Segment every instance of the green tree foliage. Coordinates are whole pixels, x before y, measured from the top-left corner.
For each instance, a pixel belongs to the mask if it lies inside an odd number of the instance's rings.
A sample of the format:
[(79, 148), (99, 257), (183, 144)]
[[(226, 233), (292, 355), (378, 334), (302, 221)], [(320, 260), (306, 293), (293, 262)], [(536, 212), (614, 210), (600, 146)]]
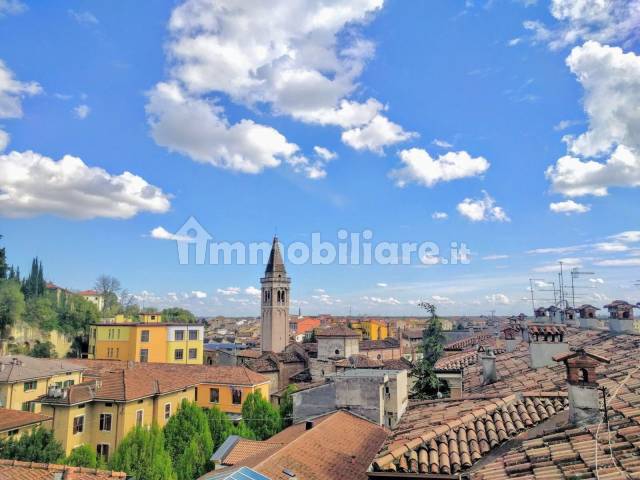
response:
[(257, 440), (255, 433), (243, 422), (245, 421), (240, 421), (237, 425), (233, 425), (230, 431), (230, 435), (236, 435), (244, 438), (253, 440)]
[(21, 290), (20, 285), (17, 281), (11, 280), (4, 280), (0, 282), (0, 336), (9, 327), (22, 318), (25, 308), (24, 296)]
[(438, 391), (440, 382), (435, 373), (435, 364), (440, 357), (443, 351), (444, 337), (442, 333), (442, 325), (436, 313), (436, 306), (422, 301), (419, 306), (427, 310), (430, 315), (429, 323), (423, 332), (423, 336), (421, 349), (422, 355), (422, 359), (416, 362), (411, 373), (416, 379), (412, 392), (415, 398), (432, 398)]
[(33, 259), (30, 272), (27, 278), (24, 279), (22, 285), (22, 290), (26, 299), (44, 295), (45, 291), (45, 285), (42, 262), (40, 262), (37, 257)]
[(177, 458), (174, 466), (178, 480), (195, 480), (207, 471), (199, 466), (208, 459), (203, 459), (203, 452), (195, 439), (191, 439), (186, 448)]
[(54, 437), (52, 431), (41, 427), (33, 429), (30, 433), (22, 435), (16, 442), (11, 438), (4, 441), (0, 441), (0, 458), (47, 463), (60, 463), (64, 456), (64, 452), (62, 446)]
[[(6, 251), (4, 247), (0, 249), (0, 281), (6, 279), (8, 275), (9, 272), (8, 267), (6, 260)], [(0, 240), (2, 237), (2, 235), (0, 235)]]
[(141, 480), (177, 480), (173, 470), (170, 457), (165, 448), (164, 436), (162, 431), (155, 425), (150, 428), (137, 427), (126, 435), (114, 453), (109, 463), (110, 468), (117, 471), (123, 471), (133, 478)]
[[(211, 435), (208, 418), (203, 409), (194, 403), (183, 400), (176, 414), (171, 417), (164, 428), (166, 447), (176, 470), (178, 480), (190, 480), (206, 473), (210, 457), (213, 452), (213, 441)], [(177, 467), (183, 465), (187, 460), (182, 457), (189, 454), (188, 462), (191, 462), (196, 473), (195, 477), (185, 477)], [(191, 441), (196, 441), (197, 455), (188, 448)]]
[(215, 406), (206, 410), (210, 431), (213, 443), (213, 451), (217, 450), (230, 435), (237, 435), (249, 439), (256, 439), (256, 437), (252, 430), (249, 429), (244, 422), (240, 421), (237, 425), (234, 425), (227, 415)]
[(32, 357), (43, 358), (57, 358), (57, 353), (54, 346), (51, 342), (48, 341), (35, 344), (29, 353)]
[(50, 331), (59, 327), (58, 320), (58, 313), (51, 298), (43, 296), (33, 297), (27, 299), (24, 320), (33, 325), (36, 325), (43, 330)]
[(181, 308), (175, 307), (173, 308), (166, 308), (161, 311), (162, 319), (164, 322), (191, 323), (195, 323), (197, 320), (195, 316), (188, 310)]
[(75, 448), (74, 448), (66, 459), (64, 464), (79, 467), (97, 468), (102, 467), (94, 450), (89, 444), (84, 444)]
[(88, 335), (89, 329), (89, 325), (98, 321), (100, 316), (96, 306), (91, 302), (77, 295), (72, 295), (58, 308), (58, 329), (64, 333), (72, 336), (79, 335)]
[(253, 392), (248, 395), (243, 404), (242, 409), (242, 416), (245, 423), (254, 433), (258, 440), (264, 440), (269, 438), (281, 430), (282, 424), (280, 413), (270, 402), (263, 398), (260, 392)]
[(297, 391), (297, 387), (294, 385), (288, 385), (280, 401), (280, 414), (283, 424), (283, 428), (290, 426), (293, 422), (293, 399), (292, 395)]
[(118, 295), (122, 290), (121, 282), (115, 277), (102, 274), (97, 279), (94, 288), (104, 299), (104, 306), (103, 310), (107, 316), (116, 315), (114, 314), (119, 313), (120, 307)]

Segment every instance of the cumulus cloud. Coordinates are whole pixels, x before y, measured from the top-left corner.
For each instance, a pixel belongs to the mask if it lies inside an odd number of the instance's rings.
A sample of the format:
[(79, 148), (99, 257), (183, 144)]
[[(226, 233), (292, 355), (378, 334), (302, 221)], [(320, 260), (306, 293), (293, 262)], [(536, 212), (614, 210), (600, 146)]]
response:
[[(361, 102), (349, 99), (357, 88), (357, 79), (374, 52), (374, 45), (359, 34), (359, 26), (367, 22), (382, 6), (383, 0), (363, 0), (346, 4), (336, 0), (321, 3), (309, 0), (292, 0), (263, 3), (238, 2), (231, 0), (188, 0), (174, 9), (169, 22), (170, 41), (167, 46), (170, 80), (166, 83), (174, 83), (190, 105), (212, 110), (212, 95), (226, 94), (233, 102), (253, 109), (266, 108), (274, 115), (286, 115), (306, 123), (338, 126), (343, 128), (343, 141), (357, 149), (368, 149), (378, 152), (386, 146), (403, 140), (412, 136), (382, 114), (387, 108), (373, 97)], [(300, 155), (291, 157), (298, 148), (273, 128), (260, 126), (262, 137), (267, 137), (264, 152), (259, 149), (263, 141), (250, 142), (257, 127), (249, 120), (243, 120), (225, 130), (238, 126), (253, 127), (251, 132), (238, 132), (234, 135), (217, 135), (212, 142), (203, 142), (201, 135), (190, 136), (191, 121), (185, 129), (174, 123), (161, 135), (156, 130), (179, 104), (162, 102), (148, 109), (155, 139), (159, 144), (199, 160), (249, 173), (256, 173), (267, 167), (274, 167), (284, 159), (298, 171), (310, 178), (322, 178), (325, 174), (321, 166)], [(199, 117), (199, 130), (220, 130), (220, 122), (227, 123), (219, 105), (214, 112)], [(243, 168), (247, 163), (252, 164), (249, 169)], [(240, 161), (231, 161), (236, 155)]]
[(190, 296), (191, 298), (202, 299), (207, 298), (207, 293), (202, 291), (196, 291), (198, 290), (190, 292)]
[(619, 241), (624, 242), (628, 242), (632, 243), (636, 242), (640, 242), (640, 231), (627, 231), (617, 234), (613, 235), (609, 238)]
[(446, 305), (450, 305), (455, 303), (453, 300), (448, 297), (439, 295), (434, 295), (430, 298), (436, 303)]
[(77, 105), (74, 109), (74, 113), (78, 119), (86, 119), (89, 114), (91, 110), (89, 106), (85, 104)]
[(491, 261), (500, 260), (509, 258), (509, 255), (503, 254), (491, 254), (493, 255), (489, 255), (482, 257), (482, 260)]
[(19, 0), (0, 0), (0, 18), (9, 15), (16, 15), (22, 13), (27, 10), (26, 4)]
[(245, 288), (244, 293), (248, 295), (254, 296), (258, 296), (258, 298), (261, 294), (261, 290), (253, 286), (248, 286), (250, 287)]
[[(22, 99), (27, 96), (37, 95), (41, 93), (42, 89), (38, 83), (34, 82), (22, 82), (16, 79), (13, 72), (8, 68), (4, 62), (0, 59), (0, 119), (15, 118), (20, 118), (23, 116), (22, 105)], [(10, 137), (8, 133), (0, 129), (0, 153), (4, 150), (9, 143)], [(2, 16), (4, 7), (6, 13), (10, 13), (9, 7), (12, 5), (17, 5), (21, 2), (4, 2), (0, 0), (0, 17)]]
[(80, 158), (67, 155), (57, 161), (31, 151), (15, 152), (0, 156), (0, 215), (11, 217), (30, 217), (42, 214), (50, 214), (72, 219), (88, 219), (97, 217), (118, 218), (130, 218), (141, 212), (164, 213), (171, 207), (169, 197), (159, 188), (150, 184), (142, 178), (129, 172), (113, 175), (100, 168), (87, 166)]
[(445, 212), (444, 212), (437, 211), (432, 213), (432, 219), (439, 220), (444, 220), (448, 218), (448, 214)]
[[(567, 59), (567, 64), (585, 89), (584, 106), (589, 122), (589, 129), (576, 137), (568, 136), (564, 138), (570, 152), (547, 169), (546, 174), (554, 191), (572, 197), (585, 195), (606, 196), (610, 187), (640, 187), (640, 110), (636, 107), (640, 102), (640, 57), (632, 52), (624, 53), (622, 49), (590, 41), (579, 47), (575, 47)], [(607, 155), (604, 161), (589, 158)]]
[(551, 49), (555, 50), (587, 40), (593, 40), (601, 42), (625, 41), (637, 35), (638, 25), (640, 25), (640, 0), (551, 0), (550, 7), (550, 12), (556, 21), (555, 25), (549, 26), (539, 21), (524, 21), (524, 27), (532, 32), (534, 41), (548, 44)]
[(330, 161), (336, 158), (337, 154), (326, 148), (319, 146), (314, 146), (314, 152), (321, 158), (326, 161)]
[(550, 203), (549, 208), (552, 212), (557, 213), (563, 213), (567, 215), (578, 213), (576, 214), (585, 213), (590, 211), (590, 206), (579, 203), (572, 200), (568, 200), (566, 201)]
[(425, 186), (430, 187), (440, 182), (446, 182), (458, 179), (482, 175), (490, 166), (489, 162), (482, 157), (471, 157), (466, 151), (450, 152), (433, 159), (426, 150), (418, 148), (412, 148), (400, 151), (399, 156), (404, 165), (402, 168), (391, 171), (390, 176), (395, 179), (397, 186), (403, 187), (409, 183), (415, 183)]
[(159, 226), (152, 229), (149, 234), (152, 238), (157, 239), (163, 240), (184, 241), (191, 241), (192, 239), (187, 236), (183, 236), (174, 234), (168, 231), (162, 226)]
[(488, 303), (506, 305), (511, 303), (511, 302), (508, 296), (502, 293), (495, 293), (490, 295), (484, 296)]
[(449, 149), (453, 147), (453, 144), (450, 143), (444, 140), (438, 139), (434, 139), (431, 143), (436, 146), (441, 148), (448, 149)]
[(505, 222), (509, 222), (510, 220), (503, 208), (495, 204), (495, 200), (485, 191), (483, 191), (483, 198), (477, 199), (466, 198), (457, 205), (457, 209), (460, 214), (473, 222), (490, 221)]
[(372, 296), (363, 296), (362, 300), (370, 302), (377, 304), (392, 305), (400, 305), (402, 302), (397, 299), (393, 297), (385, 297), (387, 298)]
[(219, 288), (217, 289), (217, 293), (218, 293), (224, 296), (229, 296), (238, 295), (241, 291), (242, 290), (238, 287), (228, 287), (223, 289)]
[(2, 130), (0, 130), (0, 153), (4, 151), (4, 149), (8, 146), (10, 139), (10, 137), (8, 133)]

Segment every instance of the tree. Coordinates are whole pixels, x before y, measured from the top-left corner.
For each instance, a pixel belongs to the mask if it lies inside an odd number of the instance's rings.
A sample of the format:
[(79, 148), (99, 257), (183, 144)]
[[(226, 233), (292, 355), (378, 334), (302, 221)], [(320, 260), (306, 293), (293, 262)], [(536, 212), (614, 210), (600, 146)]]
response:
[(123, 471), (133, 478), (141, 480), (177, 480), (173, 470), (170, 457), (165, 448), (163, 432), (154, 424), (150, 429), (143, 427), (137, 427), (125, 436), (112, 456), (109, 466), (112, 470)]
[(110, 313), (117, 313), (118, 308), (119, 306), (118, 295), (122, 288), (120, 281), (115, 277), (103, 274), (97, 278), (94, 288), (104, 299), (104, 311)]
[(24, 319), (29, 323), (36, 326), (45, 331), (50, 331), (59, 327), (58, 322), (58, 313), (57, 313), (52, 299), (44, 296), (30, 297), (26, 303), (26, 307)]
[(283, 424), (283, 428), (290, 426), (293, 422), (293, 399), (292, 395), (297, 391), (297, 387), (294, 384), (288, 385), (283, 394), (280, 401), (280, 414)]
[(179, 323), (196, 323), (197, 321), (196, 317), (188, 310), (177, 307), (172, 308), (166, 308), (161, 311), (162, 320), (166, 322)]
[(28, 277), (22, 282), (22, 288), (25, 298), (29, 298), (41, 296), (45, 293), (45, 285), (42, 262), (36, 257), (32, 261), (31, 270)]
[[(183, 400), (176, 414), (171, 417), (164, 427), (164, 432), (167, 451), (176, 470), (178, 480), (190, 480), (206, 473), (209, 459), (213, 451), (213, 444), (207, 416), (202, 408), (193, 402)], [(196, 473), (195, 477), (187, 477), (177, 468), (186, 462), (185, 455), (189, 455), (188, 459)], [(189, 451), (190, 441), (196, 441), (197, 452)]]
[(210, 433), (213, 441), (213, 450), (216, 451), (231, 433), (233, 428), (233, 424), (226, 414), (218, 408), (214, 406), (206, 411)]
[[(3, 280), (7, 278), (8, 268), (6, 261), (6, 251), (4, 247), (0, 249), (0, 280)], [(0, 235), (0, 240), (2, 237), (2, 235)]]
[(51, 342), (48, 341), (44, 342), (35, 344), (29, 353), (31, 357), (42, 358), (56, 358), (57, 354), (55, 350), (55, 346)]
[(422, 357), (414, 366), (411, 373), (417, 381), (414, 384), (412, 393), (417, 398), (432, 398), (438, 391), (440, 382), (435, 373), (435, 364), (442, 354), (443, 350), (444, 337), (442, 333), (442, 325), (436, 313), (436, 309), (435, 305), (421, 301), (418, 306), (427, 310), (431, 317), (427, 326), (424, 330), (421, 349), (422, 353)]
[(6, 329), (22, 318), (25, 310), (25, 305), (24, 296), (21, 290), (20, 285), (17, 281), (8, 280), (0, 282), (0, 335), (2, 335)]
[(232, 425), (229, 435), (236, 435), (246, 439), (256, 440), (257, 438), (254, 432), (241, 420), (237, 425)]
[(0, 441), (0, 458), (11, 459), (44, 463), (59, 463), (64, 456), (64, 451), (61, 444), (55, 438), (52, 431), (43, 427), (39, 427), (32, 430), (30, 433), (24, 434), (16, 441), (11, 438), (4, 441)]
[(86, 444), (81, 445), (81, 446), (74, 448), (65, 460), (64, 464), (78, 467), (99, 468), (101, 465), (95, 452), (91, 446)]
[(264, 440), (269, 438), (281, 430), (282, 423), (279, 411), (269, 402), (263, 398), (261, 393), (258, 391), (249, 394), (245, 400), (242, 409), (242, 416), (245, 423), (255, 434), (258, 440)]
[(200, 465), (203, 464), (203, 454), (202, 450), (195, 439), (191, 439), (188, 444), (185, 450), (178, 456), (174, 465), (178, 480), (194, 480), (201, 476), (204, 472)]

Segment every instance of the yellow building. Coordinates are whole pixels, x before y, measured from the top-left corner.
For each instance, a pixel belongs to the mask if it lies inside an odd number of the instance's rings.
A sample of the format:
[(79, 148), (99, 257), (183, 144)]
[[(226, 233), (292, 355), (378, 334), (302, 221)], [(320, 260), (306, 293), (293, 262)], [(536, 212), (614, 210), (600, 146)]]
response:
[(24, 355), (0, 356), (0, 407), (4, 407), (9, 409), (36, 412), (40, 412), (40, 404), (34, 401), (46, 392), (50, 386), (67, 387), (81, 382), (83, 367), (69, 361), (49, 359), (35, 358)]
[(31, 348), (38, 343), (51, 342), (53, 345), (58, 357), (65, 357), (70, 350), (72, 345), (73, 338), (62, 333), (56, 330), (46, 331), (40, 329), (36, 326), (29, 323), (23, 320), (19, 320), (8, 327), (3, 339), (0, 339), (0, 354), (8, 354), (13, 347), (25, 349)]
[(162, 323), (160, 314), (152, 313), (139, 314), (138, 321), (132, 321), (119, 315), (109, 321), (95, 324), (90, 327), (88, 359), (135, 361), (145, 363), (171, 363), (199, 365), (203, 364), (203, 351), (204, 325), (181, 323)]
[(42, 413), (52, 417), (54, 435), (62, 444), (66, 454), (84, 444), (89, 444), (104, 459), (108, 459), (128, 432), (137, 425), (150, 426), (154, 423), (162, 428), (171, 416), (177, 411), (182, 400), (195, 401), (203, 407), (218, 406), (222, 411), (232, 414), (240, 412), (247, 394), (253, 391), (261, 391), (267, 399), (268, 379), (243, 367), (138, 363), (85, 361), (92, 377), (90, 381), (64, 389), (52, 389), (39, 400), (42, 404)]
[(51, 429), (51, 417), (26, 411), (13, 410), (0, 408), (0, 441), (9, 437), (16, 439), (35, 428), (42, 426)]
[(389, 337), (389, 327), (387, 323), (383, 321), (375, 319), (363, 319), (363, 320), (351, 322), (351, 328), (360, 334), (362, 339), (367, 340), (382, 340)]

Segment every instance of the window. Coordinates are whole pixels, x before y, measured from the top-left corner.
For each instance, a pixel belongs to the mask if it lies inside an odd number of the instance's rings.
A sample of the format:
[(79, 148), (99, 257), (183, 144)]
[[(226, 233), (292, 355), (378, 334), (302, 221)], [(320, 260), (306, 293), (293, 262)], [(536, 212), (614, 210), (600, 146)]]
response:
[(141, 349), (140, 352), (140, 362), (143, 363), (147, 363), (148, 361), (148, 349)]
[(16, 429), (8, 431), (8, 433), (7, 433), (9, 437), (16, 435), (19, 433), (19, 429)]
[(176, 341), (180, 341), (184, 340), (184, 330), (176, 330), (175, 333), (175, 339)]
[(108, 460), (109, 452), (109, 445), (107, 444), (97, 444), (96, 450), (97, 456), (106, 462)]
[(37, 380), (32, 380), (34, 381), (30, 381), (24, 382), (24, 389), (25, 393), (27, 391), (36, 390), (37, 388)]
[(87, 404), (81, 404), (76, 408), (80, 409), (84, 409), (86, 405)]
[(170, 418), (171, 414), (171, 403), (166, 403), (164, 406), (164, 419), (167, 420)]
[(242, 392), (240, 389), (234, 388), (232, 390), (232, 403), (236, 405), (237, 405), (241, 404), (242, 400)]
[(190, 348), (189, 351), (189, 359), (196, 359), (197, 357), (197, 349), (195, 348)]
[(339, 355), (340, 351), (339, 349), (335, 349), (334, 353), (337, 355)]
[(141, 333), (141, 342), (149, 342), (149, 330), (142, 330)]
[(102, 431), (111, 431), (112, 414), (108, 413), (101, 413), (99, 419), (99, 430)]
[(27, 401), (27, 402), (22, 403), (21, 409), (24, 411), (33, 412), (35, 411), (35, 402), (31, 402)]
[(142, 426), (143, 424), (143, 410), (137, 410), (136, 413), (136, 426)]
[(198, 330), (189, 330), (189, 340), (198, 340)]
[(182, 360), (184, 357), (184, 350), (182, 349), (176, 349), (175, 352), (174, 356), (175, 360)]
[(219, 389), (217, 388), (210, 388), (210, 403), (219, 403)]
[(73, 422), (73, 435), (84, 432), (84, 415), (74, 417)]

